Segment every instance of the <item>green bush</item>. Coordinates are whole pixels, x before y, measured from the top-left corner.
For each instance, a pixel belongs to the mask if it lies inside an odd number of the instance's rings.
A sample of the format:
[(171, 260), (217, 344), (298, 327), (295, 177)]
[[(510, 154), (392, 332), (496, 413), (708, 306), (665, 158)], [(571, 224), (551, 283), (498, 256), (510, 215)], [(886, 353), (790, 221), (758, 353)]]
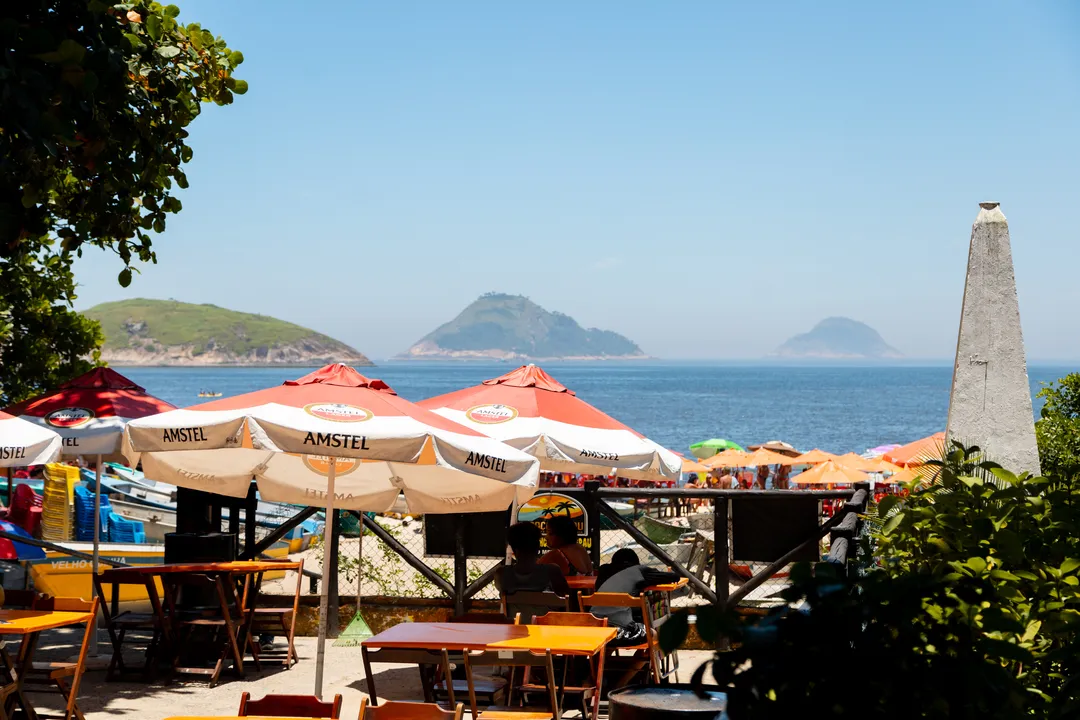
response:
[[(785, 597), (791, 604), (764, 618), (747, 621), (710, 609), (698, 609), (698, 628), (703, 637), (728, 636), (736, 649), (718, 653), (710, 668), (716, 681), (728, 691), (732, 720), (802, 717), (825, 718), (1080, 718), (1080, 498), (1073, 483), (1057, 478), (1018, 476), (980, 458), (978, 448), (955, 447), (946, 458), (927, 467), (932, 484), (912, 483), (907, 499), (888, 497), (868, 520), (874, 532), (862, 541), (862, 557), (874, 556), (876, 564), (848, 578), (826, 565), (796, 567)], [(674, 622), (663, 641), (673, 643), (685, 630), (685, 622)]]

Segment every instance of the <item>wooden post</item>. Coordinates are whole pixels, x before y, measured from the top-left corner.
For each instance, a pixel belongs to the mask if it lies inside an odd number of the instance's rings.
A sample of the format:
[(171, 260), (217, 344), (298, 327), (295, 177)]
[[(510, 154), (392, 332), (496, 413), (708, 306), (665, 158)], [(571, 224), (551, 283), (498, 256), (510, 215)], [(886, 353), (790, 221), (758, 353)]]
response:
[(465, 514), (457, 514), (454, 523), (455, 537), (454, 560), (454, 609), (455, 615), (463, 615), (465, 611), (465, 595), (467, 587), (467, 557), (465, 551), (466, 525), (467, 520)]
[[(256, 483), (250, 483), (245, 505), (245, 527), (244, 550), (244, 558), (251, 560), (256, 560), (257, 558), (254, 553), (254, 549), (256, 545), (257, 511), (258, 501)], [(239, 516), (239, 503), (237, 503), (236, 508), (231, 510), (231, 515)]]
[(330, 559), (328, 571), (328, 576), (322, 579), (326, 584), (328, 599), (328, 608), (326, 620), (328, 637), (336, 637), (339, 633), (339, 585), (338, 570), (340, 547), (341, 528), (340, 519), (340, 511), (334, 510), (327, 519), (327, 523), (332, 523), (333, 532), (331, 545), (327, 549)]
[(727, 604), (730, 586), (729, 545), (728, 527), (729, 511), (729, 501), (725, 498), (716, 498), (713, 505), (714, 509), (714, 583), (718, 606), (723, 609)]
[(601, 486), (601, 482), (593, 480), (585, 482), (585, 504), (589, 526), (589, 535), (591, 543), (590, 556), (594, 569), (599, 569), (601, 562), (601, 527), (600, 522), (601, 514), (598, 506), (603, 500), (597, 497), (595, 492)]

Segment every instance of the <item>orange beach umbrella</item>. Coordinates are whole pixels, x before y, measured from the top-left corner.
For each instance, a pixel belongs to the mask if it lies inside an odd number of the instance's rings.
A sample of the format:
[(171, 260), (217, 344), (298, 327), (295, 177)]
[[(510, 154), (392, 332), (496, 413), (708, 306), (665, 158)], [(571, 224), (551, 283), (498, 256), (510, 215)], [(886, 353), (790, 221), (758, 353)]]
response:
[(830, 485), (851, 484), (869, 481), (869, 476), (865, 473), (830, 460), (820, 464), (813, 468), (790, 479), (793, 484), (825, 484)]
[(883, 459), (896, 465), (903, 467), (921, 464), (928, 460), (941, 455), (945, 444), (945, 432), (940, 432), (892, 450), (883, 455)]
[(835, 460), (838, 456), (834, 454), (815, 448), (792, 459), (792, 464), (817, 464), (831, 460)]
[(705, 460), (702, 464), (711, 469), (744, 467), (743, 460), (750, 454), (745, 452), (733, 449), (727, 449)]

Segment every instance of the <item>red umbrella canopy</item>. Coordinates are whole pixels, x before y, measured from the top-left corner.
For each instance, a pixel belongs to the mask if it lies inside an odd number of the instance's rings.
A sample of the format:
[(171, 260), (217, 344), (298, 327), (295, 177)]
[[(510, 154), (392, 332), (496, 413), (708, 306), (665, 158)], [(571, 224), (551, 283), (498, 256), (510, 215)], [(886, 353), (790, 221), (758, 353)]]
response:
[(124, 425), (131, 420), (175, 409), (173, 405), (146, 393), (145, 389), (117, 372), (108, 368), (97, 368), (85, 374), (61, 384), (56, 390), (6, 408), (6, 412), (59, 433), (63, 439), (63, 455), (109, 455), (118, 452)]
[(574, 393), (536, 365), (526, 365), (502, 376), (485, 381), (479, 385), (423, 401), (418, 404), (461, 424), (522, 449), (540, 459), (542, 469), (547, 471), (606, 475), (614, 471), (620, 476), (648, 480), (674, 480), (680, 476), (681, 462), (678, 456), (577, 397)]

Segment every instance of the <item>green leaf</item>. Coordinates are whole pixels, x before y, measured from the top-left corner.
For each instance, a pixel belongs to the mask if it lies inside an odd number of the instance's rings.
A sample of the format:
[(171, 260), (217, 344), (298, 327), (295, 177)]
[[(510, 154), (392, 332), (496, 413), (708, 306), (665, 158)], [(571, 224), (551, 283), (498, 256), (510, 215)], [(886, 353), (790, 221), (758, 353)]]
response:
[(167, 17), (174, 18), (178, 16), (180, 12), (180, 8), (175, 5), (168, 5), (163, 8), (163, 14)]
[(87, 49), (80, 43), (71, 39), (64, 39), (59, 46), (58, 51), (65, 61), (75, 62), (81, 64), (84, 58)]
[(900, 525), (904, 518), (905, 513), (901, 512), (890, 517), (885, 523), (882, 529), (883, 534), (888, 535)]
[(243, 63), (244, 57), (242, 53), (238, 51), (234, 51), (229, 54), (228, 58), (231, 66), (234, 68), (238, 66)]
[(985, 559), (980, 557), (972, 557), (967, 560), (966, 565), (970, 569), (977, 574), (984, 573), (987, 567), (987, 563)]
[(233, 92), (238, 95), (244, 95), (248, 90), (248, 85), (247, 81), (240, 79), (234, 80)]
[(169, 45), (157, 47), (155, 52), (163, 58), (170, 59), (180, 54), (180, 49), (175, 46)]
[(1080, 569), (1080, 559), (1072, 558), (1068, 558), (1060, 565), (1059, 570), (1062, 575), (1065, 575), (1073, 573)]
[(145, 26), (148, 33), (152, 39), (156, 41), (160, 39), (161, 36), (162, 22), (160, 17), (154, 14), (149, 14), (145, 20)]
[(121, 287), (127, 288), (130, 284), (132, 279), (132, 272), (131, 268), (126, 267), (118, 274), (118, 281)]
[(886, 495), (878, 505), (878, 515), (883, 518), (888, 516), (889, 512), (895, 507), (901, 503), (902, 499), (896, 495)]
[(131, 46), (132, 50), (140, 50), (144, 48), (144, 44), (140, 37), (133, 33), (125, 33), (124, 36), (127, 40)]

